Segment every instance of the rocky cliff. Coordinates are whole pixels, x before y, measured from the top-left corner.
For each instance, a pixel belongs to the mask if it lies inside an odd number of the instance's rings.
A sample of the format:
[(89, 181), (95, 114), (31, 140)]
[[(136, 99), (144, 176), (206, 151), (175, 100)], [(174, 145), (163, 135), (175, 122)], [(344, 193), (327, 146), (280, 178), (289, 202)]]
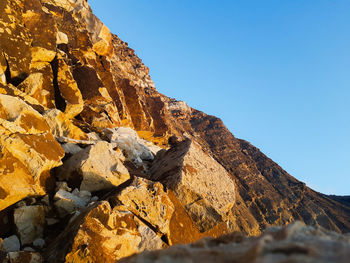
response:
[(96, 18), (85, 0), (0, 0), (0, 221), (0, 262), (113, 262), (138, 252), (164, 248), (176, 244), (193, 242), (206, 236), (217, 237), (237, 230), (249, 236), (260, 234), (268, 226), (283, 225), (299, 220), (316, 227), (320, 227), (339, 232), (350, 232), (350, 207), (343, 199), (330, 197), (316, 192), (294, 178), (248, 142), (235, 138), (219, 119), (189, 107), (186, 103), (169, 98), (157, 92), (149, 75), (148, 69), (129, 47)]

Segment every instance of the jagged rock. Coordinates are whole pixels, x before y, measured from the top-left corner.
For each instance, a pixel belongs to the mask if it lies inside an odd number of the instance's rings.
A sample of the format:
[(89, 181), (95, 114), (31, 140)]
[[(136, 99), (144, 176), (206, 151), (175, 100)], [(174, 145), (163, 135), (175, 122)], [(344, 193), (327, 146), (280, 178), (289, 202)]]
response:
[(155, 232), (145, 225), (138, 225), (138, 230), (141, 236), (141, 242), (139, 243), (138, 250), (141, 251), (151, 251), (166, 248), (167, 246)]
[(67, 115), (66, 115), (62, 112), (56, 109), (52, 109), (44, 112), (43, 116), (50, 128), (51, 132), (56, 138), (63, 137), (67, 137), (78, 140), (83, 140), (87, 138), (87, 136), (81, 129), (74, 125)]
[[(233, 136), (220, 120), (191, 108), (185, 103), (168, 98), (156, 91), (147, 68), (128, 45), (110, 32), (92, 13), (86, 0), (0, 0), (0, 94), (0, 118), (0, 211), (8, 216), (18, 206), (8, 207), (16, 203), (24, 207), (31, 196), (39, 197), (53, 192), (54, 183), (49, 180), (50, 174), (68, 180), (69, 184), (93, 191), (105, 190), (121, 184), (125, 188), (130, 182), (124, 184), (130, 177), (123, 165), (123, 155), (110, 148), (101, 151), (98, 137), (91, 138), (84, 133), (96, 132), (104, 139), (102, 129), (120, 126), (130, 127), (131, 144), (121, 148), (144, 169), (140, 173), (143, 177), (154, 154), (158, 154), (149, 175), (153, 180), (160, 180), (167, 190), (165, 195), (155, 183), (159, 195), (169, 197), (174, 208), (168, 228), (168, 220), (157, 222), (165, 216), (154, 211), (160, 207), (141, 183), (140, 190), (131, 185), (125, 195), (135, 196), (135, 200), (141, 204), (138, 209), (130, 200), (123, 200), (128, 208), (113, 208), (119, 211), (104, 213), (96, 209), (93, 218), (84, 211), (93, 209), (94, 204), (76, 211), (75, 203), (72, 213), (76, 212), (69, 224), (68, 217), (58, 222), (48, 199), (45, 211), (48, 217), (45, 239), (53, 250), (48, 249), (52, 262), (63, 262), (70, 251), (69, 260), (77, 262), (100, 260), (101, 243), (107, 252), (107, 258), (113, 262), (119, 257), (135, 251), (164, 247), (159, 235), (170, 244), (191, 242), (205, 236), (217, 236), (237, 229), (254, 236), (270, 225), (285, 224), (299, 218), (311, 225), (320, 225), (339, 232), (350, 231), (350, 210), (347, 204), (313, 191), (287, 173), (250, 144)], [(65, 152), (56, 141), (52, 132), (61, 143), (65, 143), (66, 158), (88, 154), (84, 161), (65, 160), (67, 174), (51, 170), (60, 164)], [(119, 226), (111, 230), (110, 225), (104, 223), (106, 218), (116, 219), (121, 213), (131, 220), (130, 226)], [(177, 141), (167, 139), (174, 134), (180, 139), (187, 135), (194, 142), (189, 146), (179, 147)], [(4, 220), (0, 228), (1, 237), (6, 237), (14, 230), (10, 220)], [(61, 234), (67, 238), (52, 240), (61, 231), (63, 221), (70, 226)], [(274, 254), (301, 254), (289, 249)], [(135, 137), (136, 132), (141, 137), (154, 143), (150, 144)], [(146, 215), (141, 212), (143, 206), (151, 208)], [(142, 204), (139, 193), (144, 193), (146, 203)], [(112, 242), (110, 247), (103, 238), (105, 234)], [(166, 148), (172, 146), (168, 153), (153, 144)], [(211, 254), (202, 253), (206, 260), (210, 260)], [(67, 169), (70, 164), (77, 165), (75, 170)], [(88, 244), (84, 243), (87, 235), (92, 242)], [(74, 252), (66, 249), (74, 243)], [(126, 152), (137, 149), (138, 155)], [(116, 163), (120, 173), (114, 173)], [(118, 242), (123, 242), (118, 252)], [(44, 114), (49, 126), (40, 114)], [(105, 193), (99, 192), (101, 200)], [(63, 253), (60, 247), (67, 247)], [(117, 190), (112, 194), (118, 196)]]
[(127, 209), (137, 216), (150, 223), (153, 227), (165, 235), (170, 233), (169, 225), (174, 211), (174, 206), (171, 201), (167, 195), (164, 191), (163, 187), (160, 183), (156, 182), (152, 182), (142, 178), (135, 178), (132, 184), (121, 191), (117, 197)]
[(19, 251), (21, 247), (20, 242), (17, 236), (15, 235), (13, 235), (9, 237), (4, 239), (2, 244), (5, 251), (8, 252), (12, 252)]
[(17, 97), (24, 101), (27, 104), (40, 113), (44, 111), (45, 107), (41, 105), (39, 101), (31, 96), (30, 96), (24, 92), (15, 87), (11, 84), (8, 84), (8, 85), (0, 87), (0, 93), (5, 95), (9, 95), (15, 97)]
[(56, 43), (57, 45), (62, 44), (68, 44), (69, 40), (68, 41), (68, 37), (65, 33), (58, 31), (57, 34), (57, 38)]
[(57, 71), (57, 83), (59, 90), (59, 92), (63, 100), (65, 105), (60, 107), (65, 108), (64, 113), (70, 118), (74, 117), (80, 113), (83, 109), (84, 102), (80, 91), (69, 67), (63, 58), (59, 59), (55, 62), (55, 67)]
[(56, 52), (42, 47), (31, 47), (31, 61), (32, 63), (45, 62), (52, 62), (56, 55)]
[(8, 255), (9, 263), (42, 263), (42, 258), (40, 254), (38, 253), (26, 251), (21, 251), (17, 252), (12, 252), (8, 253)]
[[(30, 74), (20, 85), (18, 85), (16, 89), (12, 88), (14, 91), (13, 93), (18, 96), (20, 96), (25, 99), (25, 101), (30, 103), (36, 106), (40, 105), (44, 110), (48, 107), (53, 107), (53, 96), (52, 91), (53, 91), (47, 83), (47, 80), (43, 73), (47, 70), (44, 64), (44, 68), (38, 69), (38, 72)], [(18, 90), (24, 93), (23, 95), (15, 90)]]
[(112, 36), (108, 28), (104, 25), (103, 25), (100, 30), (97, 37), (97, 41), (93, 44), (93, 49), (98, 55), (105, 56), (111, 56), (113, 51), (112, 38)]
[(174, 191), (177, 197), (187, 210), (202, 232), (210, 229), (220, 222), (228, 220), (228, 215), (235, 203), (235, 185), (224, 168), (212, 158), (201, 150), (200, 146), (187, 139), (176, 145), (166, 152), (160, 152), (157, 156), (150, 170), (150, 178), (153, 180), (159, 180), (168, 188)]
[(83, 224), (75, 237), (71, 252), (66, 257), (66, 262), (79, 262), (83, 254), (86, 263), (88, 259), (93, 262), (114, 262), (119, 259), (128, 255), (130, 255), (138, 251), (138, 247), (141, 240), (134, 217), (131, 213), (126, 210), (123, 210), (117, 207), (112, 210), (108, 204), (109, 203), (102, 203), (97, 209), (92, 211), (86, 218)]
[(76, 189), (71, 193), (63, 189), (61, 189), (55, 194), (54, 199), (55, 203), (54, 204), (60, 216), (63, 217), (67, 215), (72, 213), (78, 209), (80, 209), (86, 207), (89, 202), (91, 198), (91, 193), (86, 191), (80, 191)]
[(0, 34), (0, 48), (5, 56), (6, 59), (9, 66), (9, 75), (10, 81), (18, 83), (26, 77), (29, 72), (29, 68), (31, 60), (31, 55), (30, 48), (32, 40), (29, 31), (25, 26), (22, 16), (23, 11), (23, 2), (9, 0), (1, 1), (0, 23), (1, 25)]
[(133, 161), (138, 165), (142, 165), (142, 160), (153, 160), (154, 157), (150, 149), (145, 145), (144, 141), (139, 138), (135, 130), (128, 128), (122, 127), (112, 129), (110, 128), (104, 130), (104, 132), (109, 139), (111, 143), (115, 144), (117, 146), (121, 149), (126, 152), (128, 158)]
[(240, 235), (236, 233), (216, 239), (204, 239), (196, 243), (189, 245), (179, 245), (163, 250), (142, 253), (122, 260), (120, 262), (138, 263), (149, 262), (201, 262), (239, 262), (252, 263), (257, 262), (280, 263), (284, 262), (313, 263), (327, 262), (342, 263), (348, 262), (350, 255), (350, 237), (305, 226), (298, 222), (285, 228), (276, 230), (272, 229), (257, 238), (244, 238)]
[(43, 237), (43, 233), (45, 222), (45, 216), (44, 207), (38, 205), (36, 206), (23, 206), (15, 209), (14, 214), (14, 221), (21, 240), (21, 245), (26, 245), (31, 244), (35, 239)]
[(47, 62), (36, 62), (31, 64), (30, 69), (33, 75), (34, 74), (42, 74), (43, 77), (40, 84), (40, 89), (37, 87), (35, 90), (36, 92), (32, 94), (32, 97), (38, 101), (39, 103), (44, 109), (49, 108), (54, 108), (56, 107), (55, 96), (55, 91), (53, 83), (54, 81), (54, 75), (51, 64)]
[(6, 75), (5, 73), (7, 68), (7, 63), (5, 58), (3, 54), (1, 52), (0, 55), (0, 84), (6, 85), (7, 84)]
[(64, 150), (66, 154), (72, 154), (72, 155), (77, 153), (81, 151), (82, 149), (82, 148), (75, 144), (71, 143), (66, 143), (61, 145)]
[(81, 176), (82, 180), (80, 186), (80, 190), (85, 190), (91, 192), (108, 189), (118, 186), (128, 180), (130, 176), (128, 171), (122, 162), (124, 156), (119, 152), (115, 151), (109, 143), (101, 141), (93, 145), (86, 148), (74, 155), (65, 162), (64, 165), (59, 168), (58, 175), (61, 179), (68, 179), (74, 176)]
[[(142, 234), (145, 238), (147, 230), (147, 227), (123, 206), (117, 206), (112, 209), (107, 201), (102, 201), (86, 212), (77, 217), (57, 238), (49, 247), (45, 254), (48, 262), (61, 262), (65, 260), (65, 262), (91, 262), (102, 263), (114, 262), (123, 257), (142, 251), (141, 249), (155, 249), (159, 247), (159, 243), (154, 240), (154, 246), (142, 244)], [(140, 234), (140, 229), (144, 233)]]
[(1, 210), (17, 202), (22, 199), (32, 195), (45, 195), (44, 187), (45, 182), (49, 175), (49, 170), (61, 164), (61, 159), (64, 155), (64, 151), (56, 141), (50, 132), (47, 124), (40, 114), (21, 100), (11, 96), (0, 94), (0, 141), (1, 145), (0, 168), (1, 173), (0, 182), (0, 210)]

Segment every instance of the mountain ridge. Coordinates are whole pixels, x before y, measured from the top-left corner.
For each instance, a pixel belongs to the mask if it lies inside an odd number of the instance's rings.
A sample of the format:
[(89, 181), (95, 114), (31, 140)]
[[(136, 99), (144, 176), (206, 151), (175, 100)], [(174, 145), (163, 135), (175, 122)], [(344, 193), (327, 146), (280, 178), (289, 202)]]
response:
[[(169, 98), (157, 91), (147, 68), (128, 45), (111, 32), (93, 13), (86, 0), (5, 0), (0, 3), (0, 172), (0, 218), (4, 224), (0, 229), (0, 254), (12, 262), (22, 256), (52, 262), (112, 262), (142, 251), (160, 249), (177, 244), (194, 242), (203, 237), (217, 237), (237, 231), (250, 236), (258, 236), (268, 227), (287, 225), (298, 220), (316, 228), (320, 227), (340, 233), (350, 232), (350, 209), (346, 198), (331, 197), (315, 192), (289, 174), (250, 143), (235, 137), (220, 119), (189, 107), (185, 102)], [(28, 247), (34, 251), (23, 250)]]

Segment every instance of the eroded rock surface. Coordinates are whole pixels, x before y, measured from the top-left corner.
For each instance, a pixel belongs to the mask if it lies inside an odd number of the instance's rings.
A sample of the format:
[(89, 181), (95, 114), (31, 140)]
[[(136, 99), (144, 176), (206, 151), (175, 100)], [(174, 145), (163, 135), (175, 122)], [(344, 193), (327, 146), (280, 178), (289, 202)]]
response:
[(160, 152), (153, 164), (150, 170), (150, 178), (153, 180), (159, 180), (168, 188), (172, 190), (194, 220), (201, 231), (205, 231), (210, 229), (220, 222), (228, 220), (228, 216), (235, 203), (235, 187), (233, 182), (224, 168), (212, 158), (202, 151), (198, 144), (193, 143), (188, 139), (176, 144), (166, 152)]
[[(123, 206), (117, 206), (112, 209), (108, 202), (104, 201), (91, 208), (89, 212), (78, 217), (70, 224), (52, 244), (47, 253), (47, 260), (50, 262), (102, 262), (115, 262), (119, 259), (144, 250), (151, 250), (158, 249), (164, 246), (160, 238), (145, 225)], [(150, 237), (150, 243), (146, 243), (144, 239)], [(60, 247), (61, 244), (65, 244), (64, 246)]]
[(17, 202), (26, 197), (45, 194), (45, 181), (51, 168), (59, 166), (64, 155), (64, 151), (53, 137), (45, 120), (37, 111), (18, 98), (6, 95), (0, 94), (0, 139), (1, 145), (0, 168), (1, 172), (0, 181), (0, 191), (1, 195), (0, 204), (0, 210), (1, 210)]
[(321, 229), (306, 226), (299, 222), (297, 222), (282, 229), (278, 228), (270, 229), (265, 233), (259, 237), (253, 238), (246, 238), (237, 233), (235, 233), (216, 239), (204, 239), (196, 243), (189, 245), (179, 245), (163, 250), (142, 253), (120, 261), (121, 262), (139, 263), (152, 262), (192, 262), (196, 263), (211, 262), (236, 262), (253, 263), (258, 262), (281, 263), (285, 262), (312, 263), (328, 262), (341, 263), (348, 262), (350, 254), (350, 237), (341, 235)]
[[(0, 5), (0, 261), (10, 262), (112, 262), (141, 251), (158, 249), (173, 245), (194, 242), (204, 237), (218, 237), (236, 230), (250, 236), (260, 234), (266, 227), (288, 224), (298, 219), (309, 225), (320, 226), (338, 232), (350, 232), (350, 208), (347, 199), (323, 195), (314, 191), (290, 175), (248, 142), (235, 138), (219, 119), (191, 108), (184, 102), (169, 98), (157, 92), (148, 69), (129, 46), (115, 35), (94, 15), (86, 0), (1, 0)], [(315, 256), (321, 261), (326, 253), (320, 253), (299, 235), (295, 240), (280, 229), (276, 235), (269, 233), (258, 239), (240, 239), (248, 245), (242, 250), (229, 239), (225, 241), (202, 241), (183, 250), (174, 247), (181, 260), (224, 260), (239, 253), (239, 262), (251, 262), (255, 256), (258, 262), (277, 262)], [(313, 235), (308, 228), (303, 228), (309, 240), (331, 255), (330, 259), (340, 262), (341, 258), (332, 257), (335, 252), (342, 256), (342, 250), (332, 250), (324, 240), (325, 235), (332, 241), (336, 234)], [(151, 253), (161, 260), (169, 253), (169, 260), (173, 260), (172, 251)], [(307, 251), (291, 245), (290, 240), (305, 242)], [(331, 244), (341, 247), (343, 242)], [(238, 236), (233, 235), (236, 244)]]

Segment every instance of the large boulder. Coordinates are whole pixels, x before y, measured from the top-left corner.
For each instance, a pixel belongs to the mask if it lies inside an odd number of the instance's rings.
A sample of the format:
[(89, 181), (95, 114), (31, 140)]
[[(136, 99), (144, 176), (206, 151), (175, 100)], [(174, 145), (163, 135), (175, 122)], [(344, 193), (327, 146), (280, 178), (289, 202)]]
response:
[(45, 183), (51, 169), (60, 165), (64, 154), (63, 150), (52, 135), (47, 124), (40, 114), (20, 99), (10, 96), (0, 94), (0, 141), (1, 145), (0, 150), (0, 168), (1, 172), (0, 181), (0, 211), (7, 207), (26, 197), (36, 195), (45, 195)]
[[(117, 206), (112, 209), (110, 205), (107, 201), (101, 201), (73, 221), (52, 243), (46, 252), (46, 260), (49, 262), (78, 262), (113, 263), (122, 258), (146, 250), (162, 249), (165, 245), (156, 234), (143, 223), (134, 215), (123, 206)], [(146, 244), (149, 240), (151, 242)]]
[(154, 182), (141, 178), (135, 178), (132, 184), (124, 189), (120, 193), (117, 197), (127, 209), (137, 216), (148, 222), (150, 224), (158, 231), (163, 234), (168, 235), (170, 232), (170, 221), (172, 217), (174, 210), (174, 206), (165, 191), (162, 184), (158, 182)]
[(42, 238), (44, 229), (45, 221), (45, 214), (43, 206), (35, 205), (37, 206), (23, 206), (15, 209), (14, 214), (14, 221), (21, 240), (21, 245), (29, 245), (38, 238)]
[(57, 138), (64, 137), (66, 137), (79, 140), (88, 138), (87, 137), (87, 136), (81, 129), (74, 125), (70, 118), (65, 114), (59, 110), (57, 109), (51, 109), (44, 112), (43, 116), (47, 122), (53, 135)]
[(61, 180), (81, 179), (80, 190), (84, 190), (92, 192), (109, 189), (120, 185), (131, 178), (127, 169), (123, 164), (124, 156), (119, 152), (114, 150), (111, 144), (104, 141), (100, 141), (93, 145), (89, 146), (81, 151), (75, 154), (64, 163), (64, 165), (58, 168), (58, 175)]
[(211, 157), (204, 152), (196, 143), (192, 143), (190, 139), (185, 140), (176, 144), (166, 152), (162, 151), (158, 153), (155, 160), (150, 169), (150, 179), (162, 182), (167, 188), (172, 190), (196, 223), (199, 229), (203, 232), (212, 228), (220, 222), (228, 220), (228, 215), (235, 203), (235, 185), (225, 169)]

